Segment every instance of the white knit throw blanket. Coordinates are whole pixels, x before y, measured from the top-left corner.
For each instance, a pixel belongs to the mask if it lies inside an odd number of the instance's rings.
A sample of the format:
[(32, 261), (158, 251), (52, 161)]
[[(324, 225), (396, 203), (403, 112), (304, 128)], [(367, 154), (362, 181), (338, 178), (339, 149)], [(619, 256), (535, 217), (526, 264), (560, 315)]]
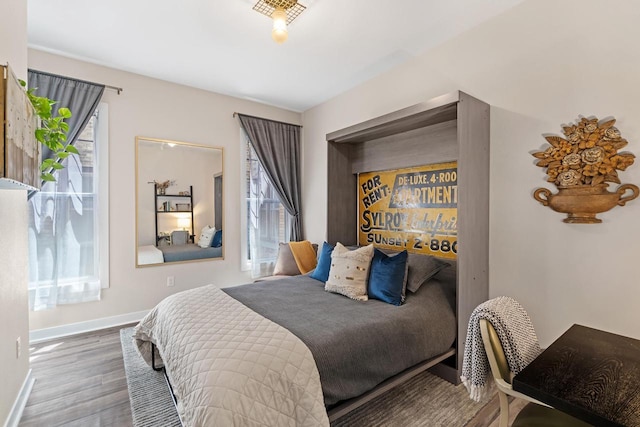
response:
[(485, 302), (476, 307), (470, 317), (466, 339), (461, 379), (469, 392), (471, 400), (479, 401), (484, 398), (488, 388), (488, 382), (493, 377), (489, 374), (490, 368), (480, 331), (480, 319), (485, 319), (491, 323), (499, 336), (510, 369), (513, 374), (518, 373), (539, 355), (541, 351), (535, 331), (530, 318), (522, 306), (512, 298), (501, 296)]

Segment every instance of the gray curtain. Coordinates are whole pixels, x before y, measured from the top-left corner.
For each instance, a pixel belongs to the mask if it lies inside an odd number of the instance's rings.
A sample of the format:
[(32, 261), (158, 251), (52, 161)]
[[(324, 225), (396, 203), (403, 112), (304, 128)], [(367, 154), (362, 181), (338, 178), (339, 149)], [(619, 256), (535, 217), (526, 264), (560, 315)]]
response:
[[(46, 97), (57, 102), (53, 108), (55, 114), (59, 108), (66, 107), (72, 112), (72, 117), (66, 120), (69, 126), (69, 131), (67, 135), (67, 143), (73, 145), (82, 131), (85, 127), (98, 106), (106, 86), (93, 83), (47, 73), (29, 69), (28, 74), (28, 88), (37, 88), (34, 92), (37, 96)], [(42, 145), (42, 160), (52, 158), (52, 152), (46, 147)]]
[(303, 241), (301, 202), (300, 157), (300, 126), (239, 114), (240, 123), (247, 134), (250, 142), (256, 153), (269, 179), (277, 192), (281, 202), (291, 217), (291, 226), (290, 241)]

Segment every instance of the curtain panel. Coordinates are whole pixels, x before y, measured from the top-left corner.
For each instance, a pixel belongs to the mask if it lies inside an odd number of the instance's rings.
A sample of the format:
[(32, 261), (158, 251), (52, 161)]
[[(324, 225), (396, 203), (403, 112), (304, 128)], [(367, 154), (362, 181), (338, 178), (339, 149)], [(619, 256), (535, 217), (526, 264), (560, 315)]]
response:
[(282, 204), (290, 216), (291, 222), (290, 241), (300, 241), (304, 239), (303, 235), (301, 203), (300, 126), (239, 114), (238, 115), (241, 125), (245, 131), (252, 146), (268, 178), (278, 195)]
[[(100, 300), (100, 279), (87, 273), (95, 264), (91, 242), (94, 236), (92, 214), (97, 207), (93, 197), (93, 179), (84, 174), (81, 158), (74, 154), (64, 160), (65, 169), (53, 171), (56, 181), (43, 183), (41, 191), (29, 194), (29, 303), (32, 310), (50, 309), (58, 305)], [(60, 107), (68, 107), (73, 116), (65, 121), (70, 125), (66, 143), (74, 145), (99, 105), (105, 86), (37, 71), (29, 70), (28, 86), (35, 89), (34, 94), (58, 101), (54, 106), (55, 113)], [(43, 146), (43, 159), (52, 157), (52, 151)]]
[[(73, 145), (97, 108), (106, 86), (93, 83), (56, 75), (29, 69), (28, 74), (28, 88), (35, 88), (35, 95), (48, 98), (57, 102), (53, 108), (56, 114), (59, 108), (66, 107), (72, 112), (72, 117), (66, 120), (70, 130), (67, 135), (67, 143)], [(42, 146), (42, 159), (52, 158), (52, 153), (47, 146)]]

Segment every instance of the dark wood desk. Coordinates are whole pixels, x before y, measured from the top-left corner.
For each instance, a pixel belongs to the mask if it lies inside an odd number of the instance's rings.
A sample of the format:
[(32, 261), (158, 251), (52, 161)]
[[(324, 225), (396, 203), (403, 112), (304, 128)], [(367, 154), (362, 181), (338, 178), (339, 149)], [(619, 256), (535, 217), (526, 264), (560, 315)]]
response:
[(595, 426), (619, 426), (636, 427), (640, 426), (640, 340), (626, 337), (578, 325), (574, 325), (513, 379), (513, 389), (534, 398)]

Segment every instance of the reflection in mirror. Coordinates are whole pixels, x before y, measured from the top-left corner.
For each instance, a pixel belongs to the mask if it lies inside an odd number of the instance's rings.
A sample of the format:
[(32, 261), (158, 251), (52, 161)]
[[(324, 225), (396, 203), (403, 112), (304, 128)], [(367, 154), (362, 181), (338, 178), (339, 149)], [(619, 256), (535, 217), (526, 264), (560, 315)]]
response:
[(182, 262), (224, 258), (222, 193), (223, 181), (223, 148), (136, 136), (136, 266), (158, 265), (170, 262)]

